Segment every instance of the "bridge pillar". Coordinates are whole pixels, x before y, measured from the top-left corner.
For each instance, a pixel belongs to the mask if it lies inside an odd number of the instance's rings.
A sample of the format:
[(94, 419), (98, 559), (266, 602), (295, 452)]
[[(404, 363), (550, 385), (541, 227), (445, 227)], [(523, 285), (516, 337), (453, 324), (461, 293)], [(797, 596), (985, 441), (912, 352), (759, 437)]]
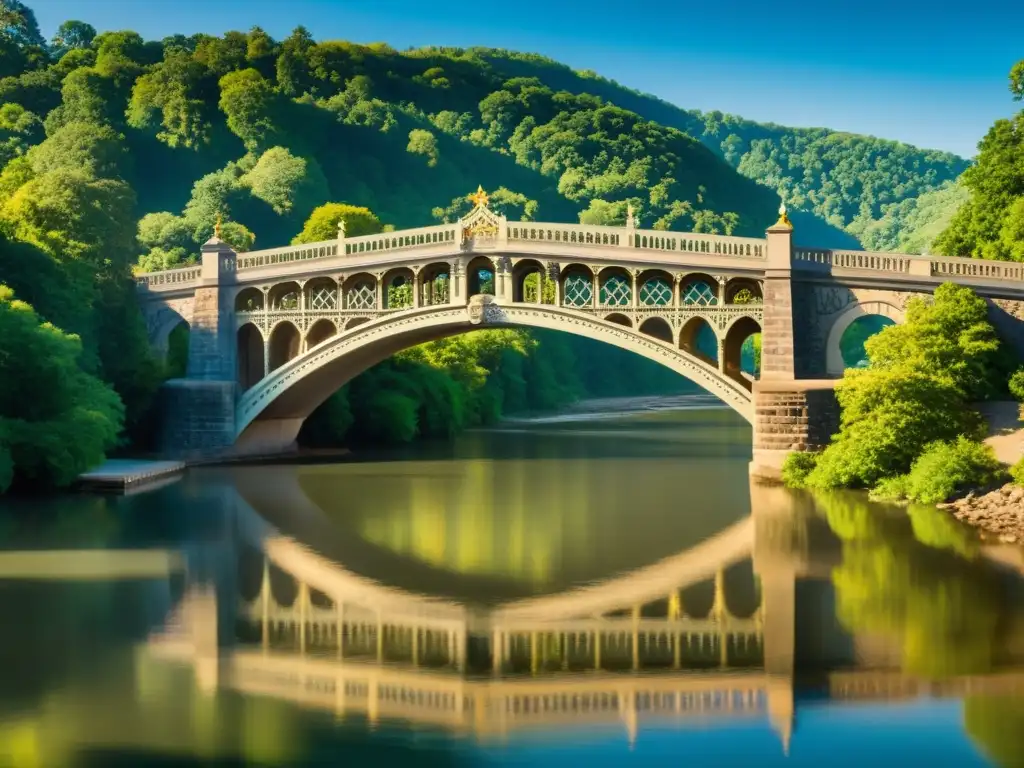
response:
[(793, 252), (793, 228), (783, 205), (778, 222), (767, 230), (766, 267), (764, 284), (761, 373), (753, 389), (754, 411), (754, 439), (751, 475), (756, 479), (773, 482), (780, 480), (781, 467), (788, 453), (818, 449), (825, 446), (838, 428), (838, 407), (835, 401), (833, 380), (807, 380), (800, 378), (805, 368), (801, 351), (802, 330), (794, 317)]
[(206, 455), (228, 448), (234, 443), (234, 429), (237, 371), (236, 333), (233, 302), (237, 255), (228, 244), (216, 235), (202, 246), (201, 284), (195, 291), (193, 318), (190, 332), (187, 378), (167, 381), (161, 391), (162, 417), (160, 447), (164, 453), (177, 456)]

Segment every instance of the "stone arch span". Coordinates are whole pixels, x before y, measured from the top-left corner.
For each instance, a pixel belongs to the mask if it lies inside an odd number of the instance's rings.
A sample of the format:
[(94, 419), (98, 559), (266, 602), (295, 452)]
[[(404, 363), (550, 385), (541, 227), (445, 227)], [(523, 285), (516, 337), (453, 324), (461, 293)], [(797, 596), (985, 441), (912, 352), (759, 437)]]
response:
[(905, 311), (895, 303), (882, 300), (855, 303), (845, 309), (832, 323), (826, 343), (826, 371), (829, 376), (841, 377), (845, 369), (845, 365), (841, 348), (841, 341), (846, 330), (859, 318), (868, 316), (877, 315), (889, 318), (897, 324), (902, 324), (905, 319)]
[(711, 392), (751, 423), (753, 418), (752, 396), (743, 386), (723, 375), (717, 368), (666, 341), (580, 311), (557, 306), (500, 304), (490, 296), (473, 297), (469, 305), (424, 307), (378, 318), (346, 331), (282, 365), (241, 397), (236, 410), (236, 448), (241, 454), (280, 451), (293, 443), (306, 417), (333, 392), (366, 369), (404, 349), (422, 343), (484, 328), (533, 327), (562, 331), (601, 340), (662, 364)]

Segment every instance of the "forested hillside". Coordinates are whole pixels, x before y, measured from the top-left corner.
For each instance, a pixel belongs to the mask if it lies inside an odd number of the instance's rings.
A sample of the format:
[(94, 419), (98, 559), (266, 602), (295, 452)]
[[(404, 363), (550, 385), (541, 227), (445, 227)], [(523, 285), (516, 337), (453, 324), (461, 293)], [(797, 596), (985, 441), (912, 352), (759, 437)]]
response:
[[(497, 51), (428, 49), (398, 52), (386, 46), (314, 40), (302, 26), (278, 42), (259, 29), (147, 41), (132, 31), (97, 32), (86, 21), (66, 21), (51, 40), (43, 39), (30, 8), (18, 0), (0, 0), (0, 281), (12, 290), (0, 294), (0, 339), (11, 348), (0, 362), (0, 489), (14, 476), (59, 484), (118, 444), (142, 444), (152, 434), (151, 405), (160, 380), (175, 373), (180, 361), (156, 361), (149, 352), (133, 293), (131, 270), (168, 268), (193, 261), (221, 214), (226, 238), (240, 251), (314, 238), (332, 216), (344, 210), (351, 234), (427, 224), (459, 215), (467, 193), (481, 183), (510, 218), (621, 223), (631, 202), (645, 227), (758, 235), (774, 218), (780, 189), (791, 205), (808, 209), (794, 217), (803, 240), (823, 244), (827, 235), (848, 243), (856, 215), (884, 215), (884, 205), (897, 205), (958, 175), (963, 161), (869, 138), (765, 126), (722, 116), (691, 113), (538, 57)], [(425, 426), (429, 410), (444, 399), (454, 428), (487, 420), (512, 407), (550, 407), (585, 394), (609, 394), (609, 371), (623, 367), (617, 352), (595, 352), (591, 344), (506, 332), (412, 351), (383, 367), (400, 373), (369, 389), (356, 382), (318, 415), (341, 426), (344, 400), (366, 391), (391, 403), (359, 403), (350, 413), (406, 413), (390, 437), (401, 439), (451, 430)], [(654, 390), (675, 384), (649, 366), (636, 368), (635, 386)], [(30, 353), (46, 337), (62, 352), (43, 362)], [(89, 386), (45, 387), (51, 377), (75, 380), (81, 372)]]

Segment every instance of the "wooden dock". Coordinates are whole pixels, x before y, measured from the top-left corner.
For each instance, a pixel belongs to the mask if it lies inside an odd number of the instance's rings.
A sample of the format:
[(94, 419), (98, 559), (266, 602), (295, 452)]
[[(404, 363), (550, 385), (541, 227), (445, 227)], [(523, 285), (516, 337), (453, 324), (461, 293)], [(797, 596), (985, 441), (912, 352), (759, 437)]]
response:
[(109, 459), (100, 466), (79, 476), (75, 485), (78, 490), (91, 491), (128, 492), (144, 487), (148, 490), (159, 484), (164, 484), (178, 479), (187, 465), (181, 461), (126, 459)]

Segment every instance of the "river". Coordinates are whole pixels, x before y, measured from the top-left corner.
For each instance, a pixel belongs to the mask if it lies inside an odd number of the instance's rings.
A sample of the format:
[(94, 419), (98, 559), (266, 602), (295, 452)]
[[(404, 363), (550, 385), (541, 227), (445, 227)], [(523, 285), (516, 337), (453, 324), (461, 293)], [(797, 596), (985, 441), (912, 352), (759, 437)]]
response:
[(973, 534), (932, 508), (883, 508), (851, 493), (815, 498), (748, 482), (750, 428), (728, 411), (686, 398), (612, 403), (466, 433), (456, 440), (330, 462), (195, 469), (169, 486), (123, 497), (79, 495), (6, 500), (0, 508), (0, 766), (357, 765), (415, 760), (418, 765), (658, 764), (686, 760), (702, 765), (891, 765), (909, 760), (959, 766), (1024, 764), (1024, 592), (1019, 548), (979, 544)]

